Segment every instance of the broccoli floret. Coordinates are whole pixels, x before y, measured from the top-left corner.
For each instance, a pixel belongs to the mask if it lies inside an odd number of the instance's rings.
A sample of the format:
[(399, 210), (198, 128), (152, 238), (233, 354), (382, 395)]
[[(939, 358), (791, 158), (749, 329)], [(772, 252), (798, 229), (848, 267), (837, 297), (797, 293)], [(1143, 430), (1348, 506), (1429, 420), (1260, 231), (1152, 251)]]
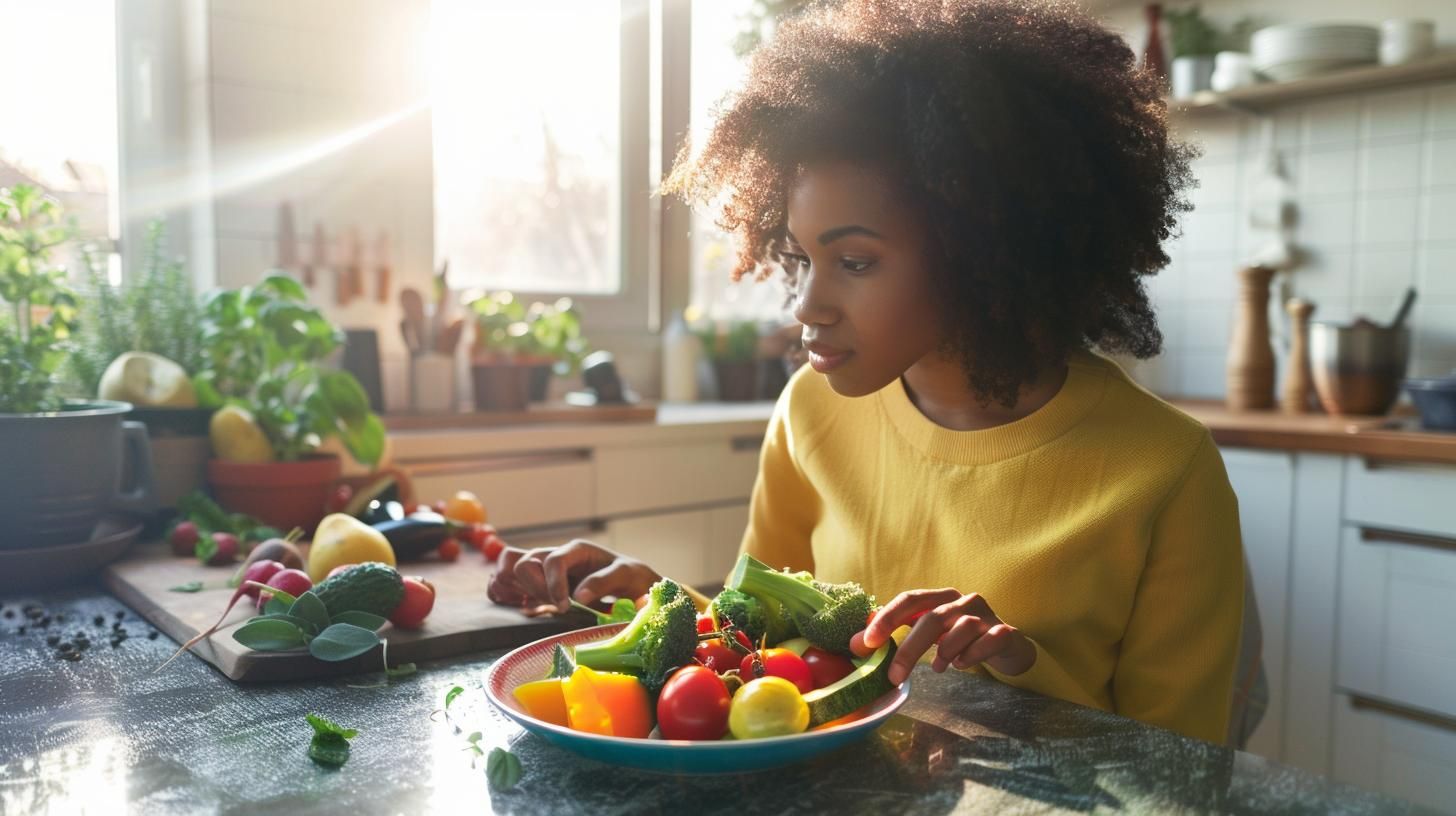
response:
[(765, 619), (762, 606), (756, 598), (734, 589), (724, 589), (714, 598), (710, 611), (715, 621), (720, 623), (724, 620), (730, 621), (746, 634), (754, 644), (758, 644), (765, 634)]
[(849, 641), (854, 634), (864, 629), (868, 617), (875, 607), (874, 599), (855, 583), (831, 584), (817, 581), (807, 572), (792, 573), (776, 571), (764, 563), (745, 554), (740, 559), (727, 583), (727, 587), (745, 592), (763, 601), (772, 600), (780, 604), (797, 625), (800, 634), (816, 646), (839, 654), (850, 655)]
[(679, 584), (664, 578), (650, 588), (648, 601), (619, 633), (604, 641), (579, 645), (575, 650), (576, 663), (596, 670), (625, 672), (638, 675), (647, 691), (656, 695), (672, 671), (691, 662), (697, 642), (696, 609), (691, 598)]

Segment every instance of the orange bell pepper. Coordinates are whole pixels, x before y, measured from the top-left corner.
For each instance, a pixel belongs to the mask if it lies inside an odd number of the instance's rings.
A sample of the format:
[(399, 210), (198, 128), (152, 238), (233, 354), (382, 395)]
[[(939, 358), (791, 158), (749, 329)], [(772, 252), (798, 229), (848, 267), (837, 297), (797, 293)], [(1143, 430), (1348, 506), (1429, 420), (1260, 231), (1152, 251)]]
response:
[(513, 689), (513, 695), (530, 716), (549, 723), (569, 728), (568, 712), (563, 692), (563, 682), (559, 677), (525, 683)]
[(607, 672), (597, 672), (585, 666), (578, 666), (570, 677), (560, 681), (570, 727), (576, 730), (612, 736), (646, 738), (653, 726), (651, 705), (645, 690), (637, 679), (629, 675)]

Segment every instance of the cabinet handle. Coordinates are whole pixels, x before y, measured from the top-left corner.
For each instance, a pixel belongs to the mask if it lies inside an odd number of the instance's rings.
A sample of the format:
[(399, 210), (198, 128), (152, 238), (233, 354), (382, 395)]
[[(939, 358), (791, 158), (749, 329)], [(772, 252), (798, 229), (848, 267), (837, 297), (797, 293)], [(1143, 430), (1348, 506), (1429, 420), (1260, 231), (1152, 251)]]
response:
[(1444, 551), (1456, 552), (1456, 539), (1437, 536), (1389, 530), (1377, 528), (1360, 527), (1361, 541), (1368, 543), (1376, 543), (1380, 542), (1406, 544)]
[(1401, 719), (1456, 733), (1456, 718), (1361, 695), (1352, 694), (1349, 698), (1351, 709), (1358, 711), (1366, 710), (1374, 711)]
[(480, 458), (439, 459), (427, 461), (409, 461), (400, 464), (414, 477), (480, 472), (494, 472), (516, 470), (590, 462), (591, 450), (569, 450), (558, 452), (536, 454), (510, 455)]

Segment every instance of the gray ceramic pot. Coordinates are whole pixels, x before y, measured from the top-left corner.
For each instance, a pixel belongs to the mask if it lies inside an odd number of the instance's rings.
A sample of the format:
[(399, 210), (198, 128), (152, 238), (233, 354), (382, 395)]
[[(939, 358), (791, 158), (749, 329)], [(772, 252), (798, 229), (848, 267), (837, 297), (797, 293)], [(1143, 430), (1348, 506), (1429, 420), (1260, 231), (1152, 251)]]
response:
[(103, 516), (116, 510), (141, 515), (154, 509), (153, 477), (145, 424), (122, 420), (132, 406), (122, 401), (74, 402), (58, 413), (0, 414), (0, 548), (11, 549), (55, 546), (87, 542)]

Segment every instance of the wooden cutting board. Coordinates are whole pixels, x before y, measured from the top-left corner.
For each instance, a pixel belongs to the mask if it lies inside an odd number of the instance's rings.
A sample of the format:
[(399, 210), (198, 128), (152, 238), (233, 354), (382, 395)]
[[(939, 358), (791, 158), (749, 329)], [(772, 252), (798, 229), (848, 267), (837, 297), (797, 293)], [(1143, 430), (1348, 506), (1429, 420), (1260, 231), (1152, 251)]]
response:
[[(528, 618), (516, 610), (494, 604), (485, 596), (490, 570), (477, 553), (468, 551), (455, 564), (434, 560), (401, 564), (403, 574), (422, 576), (435, 585), (438, 599), (423, 628), (412, 632), (386, 625), (378, 634), (387, 641), (390, 666), (516, 646), (556, 633), (594, 624), (585, 612), (556, 617)], [(109, 591), (180, 645), (215, 623), (234, 591), (225, 586), (234, 569), (201, 567), (194, 559), (174, 557), (163, 541), (136, 546), (126, 558), (107, 567), (102, 575)], [(334, 663), (316, 659), (304, 650), (285, 652), (253, 652), (235, 641), (230, 633), (257, 612), (242, 599), (230, 613), (222, 628), (192, 648), (195, 657), (181, 656), (178, 660), (202, 658), (235, 682), (271, 682), (382, 671), (382, 660), (379, 648), (347, 661)], [(168, 588), (200, 580), (206, 588), (196, 593), (171, 592)]]

